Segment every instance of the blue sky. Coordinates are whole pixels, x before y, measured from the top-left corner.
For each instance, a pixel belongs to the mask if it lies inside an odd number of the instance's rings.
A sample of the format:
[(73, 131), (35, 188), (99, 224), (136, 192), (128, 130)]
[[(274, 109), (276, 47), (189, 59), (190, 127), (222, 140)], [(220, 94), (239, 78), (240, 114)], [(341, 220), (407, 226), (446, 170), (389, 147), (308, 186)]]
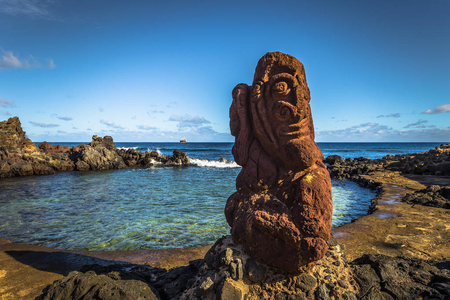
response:
[(311, 103), (317, 142), (428, 142), (450, 142), (450, 0), (347, 1), (131, 1), (7, 0), (0, 0), (0, 119), (18, 115), (27, 134), (33, 141), (88, 142), (92, 135), (112, 135), (115, 141), (177, 141), (184, 136), (190, 141), (234, 141), (229, 132), (228, 112), (233, 87), (240, 82), (251, 84), (256, 63), (265, 52), (280, 51), (296, 56), (304, 65), (312, 99)]

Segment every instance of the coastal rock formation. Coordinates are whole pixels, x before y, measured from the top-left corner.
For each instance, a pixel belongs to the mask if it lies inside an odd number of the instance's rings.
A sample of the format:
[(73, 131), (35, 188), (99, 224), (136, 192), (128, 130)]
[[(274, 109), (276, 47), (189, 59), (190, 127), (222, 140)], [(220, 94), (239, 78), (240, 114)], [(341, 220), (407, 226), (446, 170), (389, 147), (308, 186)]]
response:
[(22, 129), (20, 121), (18, 117), (13, 117), (5, 121), (0, 122), (0, 151), (7, 151), (15, 153), (19, 151), (32, 151), (36, 150), (36, 146), (26, 137), (26, 133)]
[(386, 169), (394, 171), (399, 171), (405, 174), (430, 175), (446, 176), (450, 175), (450, 144), (444, 145), (444, 144), (426, 152), (400, 155), (387, 155), (380, 159), (372, 159), (361, 157), (353, 159), (349, 158), (344, 159), (337, 155), (331, 155), (324, 160), (332, 178), (339, 179), (350, 179), (376, 171), (382, 171)]
[(427, 206), (439, 207), (443, 208), (450, 209), (450, 186), (442, 187), (436, 185), (432, 185), (423, 190), (415, 191), (414, 193), (406, 195), (402, 200), (410, 204), (419, 204)]
[(189, 165), (190, 160), (186, 153), (176, 149), (173, 152), (173, 156), (167, 156), (161, 155), (156, 152), (148, 152), (143, 153), (132, 149), (117, 149), (111, 136), (102, 137), (94, 136), (89, 144), (83, 144), (71, 148), (66, 146), (57, 145), (53, 145), (47, 142), (40, 143), (38, 149), (31, 140), (27, 138), (21, 126), (19, 118), (13, 117), (6, 121), (0, 122), (0, 178), (17, 176), (40, 175), (46, 175), (61, 172), (79, 170), (77, 171), (99, 170), (120, 169), (126, 167), (132, 167), (149, 166), (156, 164), (178, 166)]
[(91, 142), (87, 145), (83, 144), (72, 148), (70, 155), (71, 160), (74, 162), (76, 169), (80, 171), (97, 170), (120, 169), (126, 167), (126, 165), (121, 157), (118, 153), (111, 136), (106, 136), (103, 138), (94, 135)]
[(133, 300), (138, 299), (155, 300), (159, 300), (158, 291), (154, 290), (146, 283), (140, 280), (132, 278), (122, 278), (119, 272), (111, 272), (107, 274), (101, 274), (97, 275), (94, 270), (84, 273), (73, 271), (66, 277), (52, 284), (42, 296), (37, 299), (42, 300), (75, 300), (79, 299), (90, 300)]
[(393, 170), (397, 170), (405, 173), (423, 175), (450, 175), (450, 144), (444, 145), (444, 144), (427, 152), (403, 155), (389, 155), (382, 158), (392, 162), (389, 164), (389, 169)]
[(391, 257), (383, 255), (365, 255), (353, 261), (351, 265), (354, 270), (354, 277), (360, 288), (358, 299), (448, 299), (450, 295), (450, 263), (447, 261), (439, 261), (404, 258), (400, 257)]
[(186, 153), (177, 149), (173, 150), (173, 156), (166, 156), (158, 154), (156, 151), (148, 151), (143, 153), (134, 149), (121, 149), (116, 152), (123, 158), (123, 159), (127, 166), (150, 166), (156, 164), (163, 164), (169, 166), (185, 166), (190, 164), (190, 160)]
[(360, 175), (366, 174), (380, 169), (384, 166), (382, 161), (374, 160), (362, 157), (352, 159), (352, 158), (343, 159), (343, 158), (337, 155), (328, 156), (324, 161), (330, 174), (331, 178), (338, 179), (352, 179), (356, 178)]
[(27, 138), (21, 126), (20, 120), (15, 116), (6, 121), (0, 122), (0, 178), (5, 177), (50, 174), (63, 171), (69, 171), (74, 169), (74, 165), (70, 160), (67, 154), (67, 149), (63, 148), (54, 147), (47, 143), (43, 143), (39, 150), (31, 140)]
[[(389, 171), (400, 172), (410, 177), (421, 176), (424, 180), (424, 175), (428, 175), (438, 177), (446, 177), (450, 175), (450, 144), (444, 145), (444, 144), (426, 152), (400, 155), (387, 155), (380, 159), (372, 159), (361, 157), (352, 159), (348, 158), (344, 159), (337, 155), (331, 155), (324, 160), (332, 179), (346, 179), (354, 181), (363, 186), (376, 189), (377, 185), (367, 180), (364, 176), (378, 172), (384, 172)], [(440, 187), (432, 184), (427, 189), (417, 191), (403, 198), (402, 201), (412, 204), (418, 204), (437, 207), (450, 208), (450, 196), (448, 191), (449, 187)], [(374, 212), (371, 208), (368, 212)]]
[(259, 61), (255, 71), (253, 85), (238, 84), (232, 92), (233, 100), (230, 110), (230, 128), (235, 141), (232, 151), (235, 161), (243, 167), (236, 180), (237, 192), (230, 196), (226, 204), (225, 213), (227, 221), (232, 228), (231, 232), (234, 242), (243, 246), (244, 251), (255, 261), (280, 269), (288, 273), (297, 274), (312, 268), (315, 262), (323, 258), (328, 248), (326, 242), (330, 238), (332, 208), (331, 185), (330, 176), (323, 163), (323, 155), (314, 141), (314, 130), (309, 102), (310, 98), (303, 65), (294, 57), (278, 52), (265, 54)]
[(99, 300), (122, 299), (147, 299), (151, 300), (168, 299), (174, 300), (180, 298), (184, 291), (193, 285), (195, 281), (195, 277), (203, 264), (203, 260), (195, 260), (190, 262), (188, 266), (179, 267), (169, 270), (151, 267), (146, 265), (116, 264), (105, 266), (97, 264), (83, 266), (79, 272), (75, 271), (70, 273), (65, 277), (50, 284), (37, 299), (40, 300), (60, 299), (68, 300), (83, 299), (87, 300), (92, 299)]

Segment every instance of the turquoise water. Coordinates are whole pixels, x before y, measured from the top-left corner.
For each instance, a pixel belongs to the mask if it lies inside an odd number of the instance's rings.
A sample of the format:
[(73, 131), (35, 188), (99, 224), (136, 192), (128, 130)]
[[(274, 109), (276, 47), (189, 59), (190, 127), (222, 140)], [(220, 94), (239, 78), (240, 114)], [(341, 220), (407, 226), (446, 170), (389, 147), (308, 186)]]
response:
[[(180, 144), (160, 143), (116, 143), (118, 147), (135, 147), (141, 151), (156, 150), (169, 155), (175, 147), (187, 152), (189, 156), (204, 160), (193, 160), (193, 165), (188, 167), (170, 167), (156, 166), (144, 169), (130, 169), (93, 172), (71, 172), (52, 175), (1, 179), (0, 184), (0, 237), (16, 242), (46, 246), (54, 248), (84, 250), (113, 250), (156, 249), (197, 246), (211, 244), (219, 237), (230, 232), (224, 217), (223, 210), (227, 199), (235, 190), (235, 178), (241, 169), (234, 163), (224, 164), (217, 161), (221, 157), (232, 160), (230, 143), (217, 144), (195, 143)], [(371, 200), (375, 196), (375, 192), (361, 187), (352, 182), (342, 181), (332, 181), (334, 203), (333, 226), (339, 226), (366, 214)], [(328, 145), (319, 144), (326, 156), (335, 153), (345, 157), (355, 157), (364, 156), (374, 158), (398, 151), (409, 151), (410, 147), (418, 150), (413, 152), (423, 152), (438, 145), (421, 144), (415, 145), (396, 144), (391, 152), (385, 144), (375, 144), (349, 145), (332, 143)]]
[[(1, 213), (0, 236), (15, 242), (41, 245), (54, 248), (84, 250), (116, 250), (155, 249), (207, 245), (215, 242), (218, 237), (229, 233), (229, 227), (226, 222), (223, 211), (227, 198), (235, 191), (234, 180), (240, 169), (236, 168), (193, 167), (155, 167), (144, 169), (133, 169), (93, 172), (71, 172), (52, 175), (5, 179), (0, 182), (2, 192), (0, 197)], [(338, 226), (348, 222), (353, 218), (366, 214), (370, 201), (375, 192), (359, 187), (356, 183), (335, 181), (333, 187), (335, 208), (333, 224)]]

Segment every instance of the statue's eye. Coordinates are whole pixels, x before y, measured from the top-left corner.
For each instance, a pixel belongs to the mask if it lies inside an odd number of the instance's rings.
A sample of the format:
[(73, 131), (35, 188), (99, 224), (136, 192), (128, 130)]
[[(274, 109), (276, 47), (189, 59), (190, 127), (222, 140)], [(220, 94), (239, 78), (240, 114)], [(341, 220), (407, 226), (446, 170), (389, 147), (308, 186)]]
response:
[(277, 83), (273, 85), (272, 89), (273, 93), (281, 95), (287, 95), (290, 91), (290, 89), (287, 83), (282, 81), (281, 82), (277, 82)]

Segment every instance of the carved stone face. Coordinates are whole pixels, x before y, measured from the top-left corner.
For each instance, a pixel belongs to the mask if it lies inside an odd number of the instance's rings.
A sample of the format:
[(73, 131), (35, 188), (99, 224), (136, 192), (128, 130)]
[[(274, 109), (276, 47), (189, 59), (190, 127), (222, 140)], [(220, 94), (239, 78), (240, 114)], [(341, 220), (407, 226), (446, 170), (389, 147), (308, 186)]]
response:
[(298, 60), (288, 55), (277, 52), (268, 54), (260, 60), (256, 69), (251, 95), (251, 111), (254, 131), (265, 151), (290, 168), (299, 169), (304, 169), (313, 164), (315, 159), (313, 156), (304, 153), (317, 153), (313, 150), (318, 147), (314, 141), (314, 134), (309, 103), (310, 98), (303, 66)]

